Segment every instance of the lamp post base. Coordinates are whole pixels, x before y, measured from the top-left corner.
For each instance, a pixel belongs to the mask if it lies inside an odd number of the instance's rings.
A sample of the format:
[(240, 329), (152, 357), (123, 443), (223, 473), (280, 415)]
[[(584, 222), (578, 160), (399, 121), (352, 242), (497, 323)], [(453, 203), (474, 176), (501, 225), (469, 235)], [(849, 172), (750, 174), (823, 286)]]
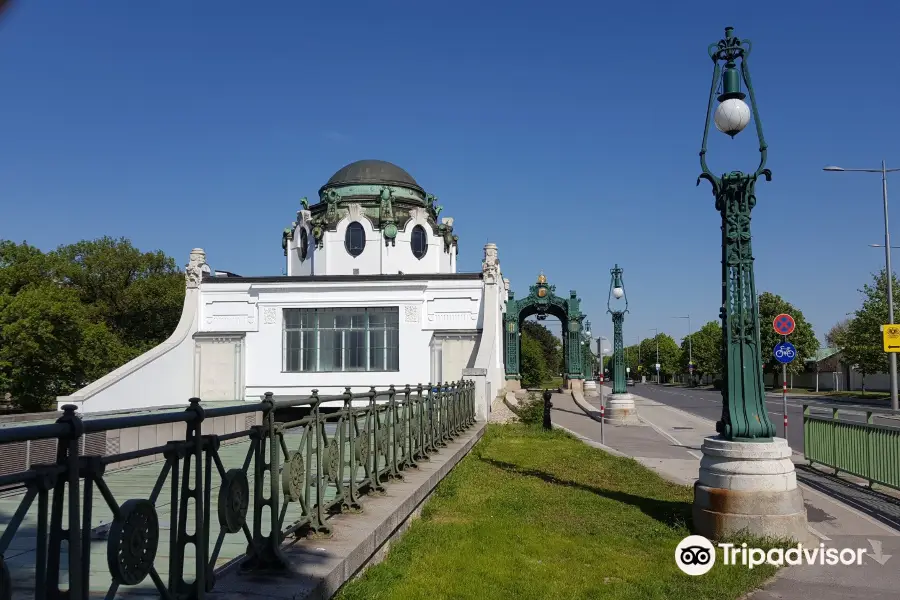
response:
[(640, 422), (638, 418), (634, 398), (631, 393), (614, 394), (608, 395), (605, 405), (604, 421), (612, 424), (623, 425), (638, 425)]
[(693, 518), (695, 533), (713, 540), (721, 540), (740, 534), (762, 537), (788, 539), (805, 544), (815, 541), (807, 528), (807, 515), (791, 458), (792, 451), (784, 438), (776, 438), (771, 442), (738, 442), (726, 440), (721, 435), (704, 438), (699, 475), (694, 487)]
[(505, 391), (510, 391), (514, 392), (522, 389), (521, 382), (520, 378), (507, 378), (505, 382)]

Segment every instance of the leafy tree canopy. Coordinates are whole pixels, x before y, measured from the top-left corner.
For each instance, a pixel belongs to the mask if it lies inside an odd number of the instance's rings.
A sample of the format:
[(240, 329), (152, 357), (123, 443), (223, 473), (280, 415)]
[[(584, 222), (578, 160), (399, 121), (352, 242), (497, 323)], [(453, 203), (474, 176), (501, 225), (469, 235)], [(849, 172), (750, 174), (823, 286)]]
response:
[(640, 347), (642, 372), (648, 376), (656, 375), (655, 366), (657, 359), (657, 347), (661, 374), (674, 374), (680, 372), (681, 350), (673, 338), (666, 334), (660, 333), (654, 337), (642, 340)]
[(56, 396), (70, 394), (167, 338), (177, 325), (184, 299), (184, 279), (172, 259), (159, 252), (140, 252), (128, 240), (105, 237), (63, 246), (46, 253), (28, 244), (0, 240), (0, 391), (10, 393), (15, 403), (27, 410), (50, 409)]
[(776, 316), (782, 313), (790, 314), (794, 319), (796, 326), (794, 332), (786, 339), (797, 348), (798, 356), (786, 366), (788, 373), (799, 373), (804, 371), (804, 360), (808, 358), (814, 358), (819, 348), (819, 343), (811, 325), (806, 321), (802, 312), (778, 295), (767, 292), (763, 292), (759, 297), (759, 304), (761, 351), (765, 372), (782, 373), (782, 364), (776, 360), (773, 354), (774, 347), (782, 340), (782, 336), (776, 333), (773, 328), (773, 322)]
[(542, 346), (538, 341), (523, 331), (521, 338), (520, 371), (523, 387), (534, 387), (538, 386), (549, 378), (549, 374)]
[(565, 367), (561, 340), (554, 335), (547, 327), (536, 321), (530, 320), (525, 320), (522, 325), (522, 332), (523, 336), (528, 335), (540, 345), (546, 366), (551, 375), (564, 371)]
[(721, 324), (717, 321), (711, 321), (703, 325), (700, 329), (684, 339), (681, 346), (682, 356), (682, 369), (687, 372), (689, 357), (691, 355), (695, 368), (695, 372), (697, 376), (721, 374), (723, 369), (722, 364), (722, 331)]
[[(829, 332), (836, 346), (842, 348), (845, 362), (856, 367), (864, 375), (888, 371), (888, 358), (883, 349), (881, 326), (888, 323), (887, 284), (886, 270), (882, 270), (873, 276), (873, 281), (869, 284), (865, 284), (861, 292), (864, 297), (862, 305), (854, 314), (846, 328), (836, 327)], [(896, 290), (900, 284), (895, 276), (893, 279), (893, 286)]]
[(832, 327), (825, 336), (825, 340), (828, 347), (842, 349), (846, 339), (851, 321), (850, 319), (844, 319), (832, 326)]

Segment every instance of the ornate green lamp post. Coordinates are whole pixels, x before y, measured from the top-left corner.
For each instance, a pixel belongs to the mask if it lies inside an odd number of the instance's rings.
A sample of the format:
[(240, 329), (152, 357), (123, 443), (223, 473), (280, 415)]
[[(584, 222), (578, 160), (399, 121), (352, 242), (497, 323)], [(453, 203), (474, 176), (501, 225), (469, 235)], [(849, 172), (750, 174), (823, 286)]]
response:
[[(723, 330), (724, 375), (722, 416), (716, 427), (718, 435), (705, 438), (701, 447), (701, 468), (694, 489), (693, 522), (696, 533), (717, 541), (743, 532), (757, 537), (790, 538), (805, 544), (812, 540), (807, 529), (805, 508), (791, 460), (792, 451), (784, 438), (774, 438), (775, 428), (768, 415), (764, 395), (758, 299), (754, 279), (750, 226), (752, 210), (756, 203), (755, 185), (760, 176), (771, 181), (771, 172), (765, 168), (767, 151), (747, 60), (753, 44), (733, 36), (733, 27), (726, 27), (724, 38), (707, 48), (714, 67), (700, 158), (702, 172), (699, 178), (710, 182), (722, 223), (722, 296), (721, 315)], [(706, 164), (707, 140), (711, 118), (720, 131), (733, 137), (749, 124), (751, 116), (755, 124), (761, 159), (753, 173), (734, 171), (716, 177)], [(743, 101), (747, 97), (741, 90), (741, 81), (749, 94), (750, 107)]]
[(582, 333), (582, 370), (584, 378), (584, 390), (585, 394), (594, 394), (597, 390), (597, 385), (594, 376), (594, 361), (590, 346), (592, 338), (590, 320), (584, 321), (584, 329)]
[[(612, 316), (614, 332), (613, 343), (613, 394), (627, 394), (623, 336), (623, 327), (624, 317), (628, 310), (628, 303), (622, 276), (623, 270), (616, 264), (611, 271), (611, 280), (608, 298), (608, 311)], [(613, 310), (612, 305), (614, 299), (619, 300), (624, 299), (624, 310)]]
[[(724, 371), (722, 416), (715, 429), (728, 440), (768, 441), (773, 438), (776, 430), (766, 411), (763, 380), (758, 299), (754, 278), (750, 228), (751, 212), (756, 203), (755, 185), (760, 175), (770, 182), (772, 173), (766, 167), (767, 150), (747, 61), (753, 44), (748, 40), (742, 40), (734, 36), (732, 27), (726, 27), (724, 38), (707, 48), (714, 67), (700, 158), (702, 172), (698, 179), (705, 179), (711, 183), (716, 209), (720, 212), (722, 221), (722, 304), (720, 310), (723, 333)], [(735, 171), (717, 176), (710, 171), (706, 163), (707, 141), (711, 116), (717, 129), (733, 138), (749, 124), (752, 115), (759, 143), (760, 161), (754, 173)], [(750, 96), (750, 108), (744, 101), (745, 95), (741, 90), (742, 79)], [(720, 103), (713, 113), (713, 106), (717, 98)]]

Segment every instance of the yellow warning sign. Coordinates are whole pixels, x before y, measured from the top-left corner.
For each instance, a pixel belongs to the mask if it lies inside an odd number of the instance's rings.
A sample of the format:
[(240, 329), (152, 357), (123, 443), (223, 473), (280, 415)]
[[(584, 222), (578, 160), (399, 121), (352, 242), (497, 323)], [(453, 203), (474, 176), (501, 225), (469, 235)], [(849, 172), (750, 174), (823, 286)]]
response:
[(892, 324), (887, 324), (882, 326), (883, 338), (883, 346), (885, 352), (900, 352), (900, 325)]

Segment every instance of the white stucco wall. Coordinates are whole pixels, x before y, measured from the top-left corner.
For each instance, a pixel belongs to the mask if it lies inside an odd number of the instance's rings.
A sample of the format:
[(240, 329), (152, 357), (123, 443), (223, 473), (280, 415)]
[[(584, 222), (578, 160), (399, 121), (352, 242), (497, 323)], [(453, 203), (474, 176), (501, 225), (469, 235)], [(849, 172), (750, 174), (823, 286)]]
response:
[[(313, 274), (314, 264), (314, 255), (316, 252), (316, 246), (310, 228), (305, 224), (300, 224), (295, 227), (293, 234), (293, 239), (288, 241), (287, 255), (286, 257), (287, 265), (286, 274), (289, 276), (307, 276)], [(301, 254), (300, 250), (302, 237), (303, 237), (301, 232), (305, 230), (307, 234), (307, 254), (305, 259), (301, 260)]]
[[(250, 283), (235, 279), (215, 283), (203, 282), (200, 332), (245, 332), (243, 351), (246, 371), (244, 375), (246, 399), (255, 399), (268, 390), (279, 396), (307, 395), (315, 388), (322, 394), (339, 394), (348, 386), (360, 392), (376, 386), (428, 383), (431, 373), (430, 344), (435, 331), (468, 331), (477, 338), (482, 294), (481, 279), (364, 281), (292, 281), (286, 278), (262, 283)], [(283, 308), (399, 307), (399, 370), (386, 372), (356, 372), (296, 373), (283, 371)]]
[[(428, 221), (426, 209), (413, 209), (411, 218), (398, 233), (392, 244), (386, 244), (381, 230), (375, 228), (370, 220), (363, 216), (363, 209), (359, 204), (348, 203), (350, 214), (339, 221), (334, 231), (326, 230), (323, 234), (322, 249), (317, 249), (312, 239), (308, 211), (301, 211), (293, 237), (288, 243), (287, 272), (288, 276), (331, 275), (347, 275), (456, 273), (456, 243), (452, 244), (449, 252), (444, 250), (444, 239), (436, 234)], [(362, 225), (366, 236), (365, 248), (359, 256), (353, 257), (346, 251), (345, 240), (347, 226), (355, 221)], [(420, 260), (412, 254), (411, 244), (412, 231), (418, 224), (427, 232), (428, 250)], [(299, 261), (300, 230), (305, 227), (309, 236), (310, 248), (306, 261)]]
[[(180, 324), (167, 341), (70, 396), (58, 397), (58, 406), (75, 403), (81, 412), (100, 412), (187, 404), (189, 397), (209, 395), (218, 401), (255, 400), (269, 390), (279, 396), (306, 396), (317, 388), (322, 395), (341, 394), (347, 386), (354, 392), (364, 392), (370, 388), (431, 382), (436, 336), (441, 340), (441, 378), (443, 382), (460, 380), (463, 369), (487, 363), (487, 377), (495, 391), (502, 376), (502, 310), (506, 297), (496, 291), (504, 284), (486, 286), (480, 275), (437, 276), (305, 278), (281, 277), (257, 278), (228, 277), (200, 280), (201, 269), (208, 271), (202, 250), (194, 250)], [(399, 370), (383, 372), (285, 372), (283, 368), (283, 308), (338, 308), (342, 307), (399, 307)], [(490, 288), (490, 306), (485, 306), (485, 290)], [(485, 340), (481, 331), (486, 325), (489, 332)], [(232, 388), (237, 398), (227, 398)]]

